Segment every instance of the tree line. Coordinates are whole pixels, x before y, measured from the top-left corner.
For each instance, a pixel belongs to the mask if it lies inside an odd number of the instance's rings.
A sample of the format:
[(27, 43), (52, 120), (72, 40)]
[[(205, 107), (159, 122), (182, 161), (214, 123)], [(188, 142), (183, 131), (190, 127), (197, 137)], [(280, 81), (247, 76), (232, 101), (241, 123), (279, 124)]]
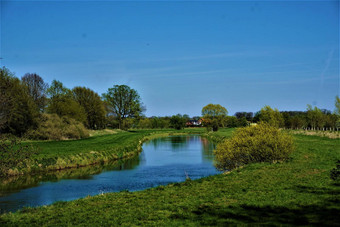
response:
[[(319, 109), (308, 104), (306, 111), (280, 111), (276, 108), (274, 109), (269, 106), (265, 106), (259, 111), (254, 114), (253, 112), (237, 112), (232, 116), (227, 116), (228, 111), (223, 107), (217, 104), (209, 104), (202, 109), (203, 123), (205, 126), (210, 127), (213, 131), (217, 131), (218, 127), (243, 127), (254, 123), (265, 122), (271, 125), (279, 128), (294, 129), (321, 130), (339, 130), (340, 126), (340, 98), (336, 95), (335, 102), (335, 108), (334, 112), (324, 109)], [(211, 109), (208, 112), (207, 109)]]
[[(278, 111), (277, 109), (273, 109), (269, 106), (265, 106), (259, 111), (254, 114), (251, 112), (239, 112), (235, 113), (235, 120), (240, 120), (246, 124), (246, 122), (251, 123), (257, 123), (261, 121), (267, 122), (274, 126), (282, 128), (293, 129), (327, 130), (335, 130), (340, 127), (340, 100), (338, 96), (336, 96), (335, 101), (335, 111), (331, 112), (330, 110), (316, 108), (308, 104), (306, 111)], [(230, 126), (233, 124), (229, 124)]]
[(22, 136), (26, 135), (39, 138), (48, 135), (56, 137), (86, 137), (86, 129), (103, 129), (112, 123), (112, 119), (118, 122), (118, 128), (124, 128), (124, 121), (128, 118), (135, 118), (141, 116), (144, 109), (137, 91), (125, 85), (115, 85), (101, 96), (89, 88), (77, 86), (71, 89), (64, 86), (62, 82), (54, 79), (49, 86), (40, 76), (35, 73), (27, 73), (20, 80), (8, 69), (4, 67), (0, 69), (0, 134), (12, 134), (18, 136)]
[(185, 114), (161, 117), (144, 117), (145, 108), (137, 91), (126, 85), (115, 85), (100, 96), (99, 94), (89, 88), (77, 86), (71, 89), (64, 86), (62, 82), (54, 79), (49, 86), (37, 73), (27, 73), (19, 79), (8, 69), (4, 67), (0, 69), (0, 134), (12, 134), (18, 136), (26, 136), (33, 139), (48, 139), (83, 138), (88, 136), (88, 129), (96, 130), (108, 127), (121, 129), (138, 128), (170, 128), (181, 129), (187, 126), (189, 121), (200, 122), (199, 126), (205, 126), (210, 130), (217, 131), (219, 127), (241, 127), (262, 121), (266, 122), (276, 127), (296, 129), (321, 129), (325, 128), (336, 129), (340, 127), (340, 99), (336, 96), (335, 111), (324, 110), (308, 105), (306, 111), (279, 111), (266, 106), (256, 113), (250, 112), (238, 112), (233, 116), (229, 116), (226, 108), (218, 104), (208, 104), (202, 108), (202, 115), (191, 118)]

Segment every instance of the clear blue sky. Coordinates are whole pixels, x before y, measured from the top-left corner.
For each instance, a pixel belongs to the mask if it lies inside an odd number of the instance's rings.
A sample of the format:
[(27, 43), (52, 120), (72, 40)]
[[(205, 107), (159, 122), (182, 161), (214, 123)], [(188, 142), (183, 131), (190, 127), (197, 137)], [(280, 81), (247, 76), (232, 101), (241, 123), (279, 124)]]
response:
[(265, 105), (282, 110), (306, 110), (306, 105), (311, 104), (334, 111), (335, 96), (339, 94), (339, 1), (292, 1), (288, 2), (270, 1), (252, 2), (248, 1), (206, 2), (163, 2), (61, 1), (42, 2), (38, 1), (1, 1), (1, 66), (6, 66), (19, 77), (28, 72), (37, 73), (49, 84), (54, 78), (62, 82), (66, 87), (83, 86), (89, 87), (101, 95), (115, 84), (126, 84), (138, 91), (147, 109), (146, 116), (161, 116), (178, 114), (200, 115), (202, 107), (210, 103), (217, 103), (226, 107), (230, 116), (239, 111), (258, 111)]

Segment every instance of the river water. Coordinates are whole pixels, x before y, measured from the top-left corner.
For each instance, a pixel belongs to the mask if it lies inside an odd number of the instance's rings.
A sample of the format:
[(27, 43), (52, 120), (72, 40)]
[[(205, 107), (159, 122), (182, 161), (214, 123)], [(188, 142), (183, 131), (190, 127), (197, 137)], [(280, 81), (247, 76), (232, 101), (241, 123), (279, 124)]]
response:
[(1, 180), (0, 193), (0, 213), (11, 211), (15, 211), (23, 207), (47, 205), (57, 201), (66, 201), (108, 192), (115, 192), (124, 190), (135, 191), (168, 184), (174, 182), (180, 182), (185, 181), (187, 175), (192, 179), (196, 179), (220, 173), (213, 167), (213, 153), (214, 145), (204, 138), (194, 135), (188, 136), (172, 136), (164, 138), (160, 138), (148, 141), (143, 144), (143, 150), (140, 155), (128, 160), (74, 169), (63, 170), (40, 175), (10, 178)]

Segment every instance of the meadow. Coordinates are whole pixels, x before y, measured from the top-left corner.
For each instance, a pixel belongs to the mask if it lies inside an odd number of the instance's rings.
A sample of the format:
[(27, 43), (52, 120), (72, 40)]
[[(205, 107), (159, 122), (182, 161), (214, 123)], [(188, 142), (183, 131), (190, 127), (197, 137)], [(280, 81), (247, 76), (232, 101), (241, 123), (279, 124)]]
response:
[[(5, 214), (0, 216), (0, 222), (2, 226), (30, 225), (34, 226), (43, 225), (55, 225), (59, 226), (74, 225), (120, 225), (124, 226), (145, 225), (183, 225), (187, 226), (208, 225), (245, 224), (302, 225), (340, 225), (340, 201), (339, 196), (340, 192), (339, 183), (332, 180), (330, 174), (340, 156), (340, 140), (314, 136), (294, 135), (295, 144), (296, 148), (288, 161), (280, 163), (259, 163), (247, 165), (227, 173), (192, 181), (188, 180), (182, 183), (175, 183), (142, 191), (134, 192), (123, 191), (118, 193), (109, 193), (67, 202), (58, 202), (53, 205), (35, 208), (25, 208), (19, 212)], [(221, 138), (230, 137), (232, 130), (222, 130), (216, 133), (210, 133), (206, 136), (217, 141)], [(76, 153), (78, 149), (75, 141), (64, 141), (59, 144), (75, 143), (72, 152)], [(142, 131), (137, 133), (135, 138), (139, 138), (140, 134), (146, 133), (150, 136), (151, 131)], [(41, 147), (49, 147), (53, 142), (43, 143)], [(124, 132), (119, 138), (129, 137)], [(105, 134), (101, 139), (103, 142), (107, 139)], [(90, 144), (91, 139), (83, 140)], [(51, 147), (51, 154), (55, 152)]]

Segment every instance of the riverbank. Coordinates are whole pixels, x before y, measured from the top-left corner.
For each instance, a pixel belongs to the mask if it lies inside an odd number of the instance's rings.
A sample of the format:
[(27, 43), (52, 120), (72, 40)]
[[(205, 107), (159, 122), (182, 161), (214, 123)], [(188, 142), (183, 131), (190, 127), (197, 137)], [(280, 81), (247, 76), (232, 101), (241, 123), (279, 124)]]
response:
[(187, 226), (208, 225), (243, 224), (304, 225), (340, 225), (339, 185), (330, 179), (330, 170), (334, 168), (336, 160), (340, 157), (340, 140), (331, 139), (312, 136), (295, 135), (296, 149), (288, 162), (272, 164), (264, 163), (247, 165), (243, 168), (235, 170), (228, 174), (222, 174), (198, 180), (172, 184), (143, 191), (131, 192), (109, 193), (68, 202), (59, 202), (49, 206), (34, 208), (27, 208), (15, 213), (9, 213), (0, 216), (0, 225), (56, 225), (60, 226), (73, 225), (120, 225), (124, 226), (139, 225), (183, 225)]
[(27, 174), (33, 174), (39, 172), (55, 171), (70, 168), (77, 168), (112, 161), (126, 159), (135, 156), (141, 151), (142, 143), (147, 140), (159, 137), (163, 137), (171, 135), (176, 135), (196, 133), (200, 133), (204, 132), (204, 129), (189, 129), (177, 131), (178, 130), (149, 130), (121, 131), (119, 130), (114, 133), (110, 132), (99, 133), (89, 138), (77, 140), (55, 141), (32, 141), (22, 143), (24, 144), (31, 144), (39, 149), (39, 153), (31, 157), (19, 166), (14, 166), (9, 170), (7, 175), (11, 176)]

